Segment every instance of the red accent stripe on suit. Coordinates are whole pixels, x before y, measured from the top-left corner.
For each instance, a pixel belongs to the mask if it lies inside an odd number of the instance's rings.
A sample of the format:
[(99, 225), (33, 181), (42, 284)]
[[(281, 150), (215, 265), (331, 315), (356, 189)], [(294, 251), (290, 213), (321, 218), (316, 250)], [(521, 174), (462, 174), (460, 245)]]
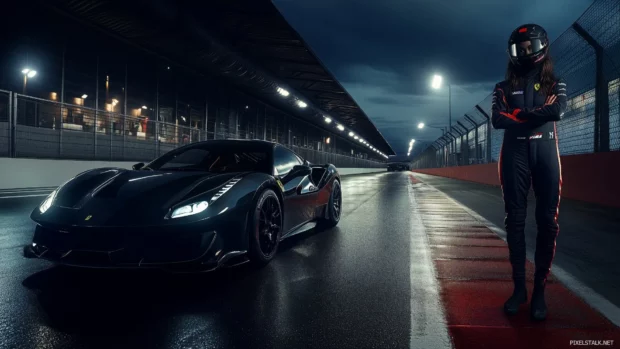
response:
[[(557, 131), (557, 126), (555, 121), (554, 124), (554, 128), (556, 148), (557, 158), (559, 169), (559, 187), (558, 200), (554, 217), (554, 221), (556, 226), (558, 236), (560, 230), (558, 221), (559, 213), (559, 209), (561, 197), (562, 183), (562, 171), (560, 155), (559, 147), (559, 143)], [(556, 245), (557, 235), (554, 241), (553, 254), (551, 260), (552, 261), (554, 260), (556, 249)], [(546, 282), (548, 274), (545, 277), (545, 282)]]

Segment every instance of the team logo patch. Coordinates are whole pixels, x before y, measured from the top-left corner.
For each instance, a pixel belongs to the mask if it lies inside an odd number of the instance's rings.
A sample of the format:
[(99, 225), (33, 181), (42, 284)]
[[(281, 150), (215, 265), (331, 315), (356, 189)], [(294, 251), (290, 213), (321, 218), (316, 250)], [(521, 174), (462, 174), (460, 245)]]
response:
[(522, 89), (521, 91), (516, 91), (512, 92), (512, 95), (522, 95), (523, 93)]
[(536, 83), (534, 86), (535, 91), (539, 91), (540, 89), (540, 83)]
[(88, 221), (92, 218), (92, 215), (89, 215), (83, 220)]
[(541, 139), (543, 135), (542, 133), (537, 133), (533, 135), (531, 135), (529, 139)]

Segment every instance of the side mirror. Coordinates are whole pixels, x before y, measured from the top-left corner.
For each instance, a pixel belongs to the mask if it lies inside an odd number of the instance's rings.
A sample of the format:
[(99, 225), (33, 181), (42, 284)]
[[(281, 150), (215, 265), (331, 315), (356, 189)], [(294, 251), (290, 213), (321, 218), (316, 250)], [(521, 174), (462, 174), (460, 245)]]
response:
[(143, 163), (136, 163), (138, 164), (134, 164), (132, 167), (133, 170), (139, 170), (145, 166), (145, 164)]
[(311, 175), (312, 171), (311, 167), (304, 165), (295, 165), (290, 171), (287, 175), (286, 177), (291, 177), (289, 178), (304, 176)]

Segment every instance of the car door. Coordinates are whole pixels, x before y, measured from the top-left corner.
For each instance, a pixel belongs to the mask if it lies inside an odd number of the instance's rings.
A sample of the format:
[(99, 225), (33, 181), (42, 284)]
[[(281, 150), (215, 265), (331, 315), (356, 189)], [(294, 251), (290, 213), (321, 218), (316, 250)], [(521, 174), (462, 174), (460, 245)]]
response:
[(313, 201), (315, 197), (315, 189), (308, 175), (289, 175), (294, 166), (303, 165), (303, 161), (293, 152), (282, 146), (277, 145), (274, 150), (274, 176), (281, 182), (284, 202), (284, 233), (288, 232), (292, 229), (312, 219), (315, 205)]

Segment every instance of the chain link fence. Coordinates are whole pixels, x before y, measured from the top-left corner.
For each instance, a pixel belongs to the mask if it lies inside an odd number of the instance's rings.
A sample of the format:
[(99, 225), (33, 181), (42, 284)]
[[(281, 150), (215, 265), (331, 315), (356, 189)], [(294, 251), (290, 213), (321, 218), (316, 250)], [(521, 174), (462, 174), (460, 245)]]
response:
[[(218, 139), (259, 139), (281, 143), (312, 163), (331, 163), (339, 167), (379, 168), (385, 166), (384, 162), (363, 158), (352, 150), (350, 155), (344, 150), (350, 147), (347, 142), (333, 135), (325, 137), (326, 132), (285, 114), (265, 109), (252, 117), (228, 110), (220, 111), (210, 120), (206, 120), (207, 129), (202, 129), (99, 110), (81, 105), (62, 103), (0, 90), (0, 156), (9, 157), (113, 161), (149, 161), (180, 146), (194, 142)], [(339, 141), (344, 144), (336, 146)]]
[[(561, 155), (567, 155), (620, 150), (620, 0), (596, 0), (574, 24), (552, 43), (550, 51), (555, 64), (556, 75), (566, 79), (568, 102), (566, 111), (562, 121), (557, 123), (557, 130)], [(490, 95), (457, 120), (457, 125), (451, 125), (450, 131), (438, 139), (413, 161), (412, 168), (426, 168), (460, 166), (484, 163), (497, 162), (503, 139), (503, 130), (494, 130), (490, 123), (492, 95)]]

